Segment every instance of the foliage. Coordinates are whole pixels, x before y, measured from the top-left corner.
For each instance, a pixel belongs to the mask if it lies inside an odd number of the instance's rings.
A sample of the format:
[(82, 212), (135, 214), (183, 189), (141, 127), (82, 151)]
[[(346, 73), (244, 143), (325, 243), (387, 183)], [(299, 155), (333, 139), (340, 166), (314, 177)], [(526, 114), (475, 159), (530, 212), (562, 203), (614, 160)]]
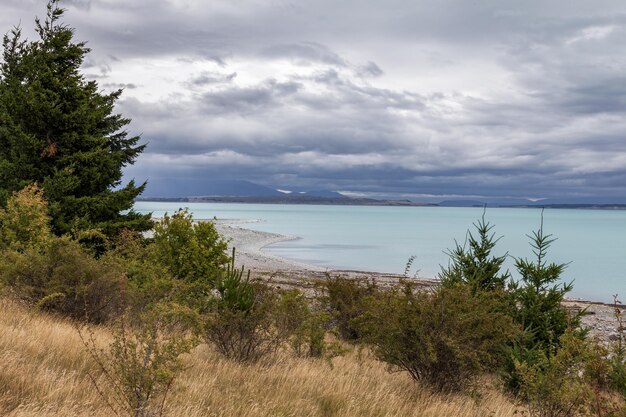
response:
[(519, 306), (517, 319), (532, 336), (531, 344), (538, 345), (547, 350), (557, 347), (560, 336), (564, 334), (570, 324), (577, 324), (571, 320), (562, 304), (563, 298), (573, 287), (572, 283), (557, 284), (566, 265), (564, 264), (547, 263), (546, 258), (547, 250), (553, 241), (550, 235), (543, 235), (543, 225), (538, 231), (534, 232), (531, 238), (531, 245), (537, 260), (516, 259), (516, 267), (521, 276), (522, 286), (514, 293)]
[(95, 259), (76, 242), (68, 237), (52, 238), (47, 244), (40, 248), (31, 247), (21, 252), (15, 251), (6, 251), (0, 262), (0, 279), (20, 298), (39, 309), (59, 313), (77, 319), (83, 319), (93, 322), (100, 323), (118, 315), (125, 303), (126, 279), (123, 270), (113, 263)]
[(9, 200), (5, 209), (0, 209), (0, 250), (8, 250), (23, 251), (29, 248), (44, 246), (51, 238), (51, 232), (49, 224), (50, 220), (47, 211), (47, 201), (44, 199), (42, 190), (36, 184), (32, 184), (19, 191), (14, 193)]
[(229, 266), (217, 282), (210, 311), (207, 316), (204, 334), (206, 341), (214, 345), (218, 351), (228, 358), (241, 362), (253, 362), (275, 351), (283, 340), (275, 325), (273, 313), (277, 304), (277, 294), (271, 288), (260, 283), (251, 281), (249, 272), (244, 278), (244, 268), (235, 269), (234, 253)]
[(195, 314), (188, 309), (175, 305), (165, 305), (161, 304), (143, 314), (135, 327), (130, 325), (131, 320), (128, 314), (122, 316), (115, 327), (113, 339), (107, 351), (99, 348), (93, 336), (93, 331), (82, 332), (81, 337), (86, 348), (102, 374), (103, 380), (91, 375), (96, 388), (110, 409), (117, 415), (125, 415), (137, 417), (161, 416), (164, 411), (166, 398), (176, 377), (183, 369), (181, 355), (189, 352), (196, 344), (196, 339), (187, 330), (197, 322)]
[(326, 326), (330, 319), (329, 314), (313, 307), (301, 291), (295, 289), (282, 292), (275, 313), (277, 327), (284, 335), (295, 354), (300, 357), (321, 357), (330, 351), (334, 354), (330, 346), (326, 341)]
[(89, 50), (83, 42), (74, 42), (74, 30), (60, 22), (64, 10), (58, 6), (59, 0), (49, 0), (45, 22), (36, 19), (37, 41), (26, 41), (22, 39), (21, 29), (17, 28), (4, 37), (2, 59), (0, 63), (0, 206), (5, 205), (10, 194), (35, 182), (41, 184), (49, 203), (53, 231), (59, 235), (82, 230), (98, 230), (106, 236), (113, 236), (122, 228), (144, 231), (152, 228), (150, 216), (138, 214), (132, 210), (133, 201), (144, 189), (145, 184), (137, 187), (133, 180), (121, 188), (122, 168), (133, 163), (145, 145), (137, 145), (139, 137), (129, 137), (125, 129), (130, 120), (112, 112), (122, 90), (106, 94), (101, 93), (96, 81), (87, 81), (80, 69)]
[(467, 285), (441, 286), (431, 292), (422, 290), (418, 292), (409, 282), (399, 287), (388, 291), (381, 291), (374, 297), (368, 297), (367, 312), (356, 320), (366, 342), (372, 345), (376, 356), (390, 365), (392, 369), (408, 372), (414, 380), (423, 382), (435, 390), (447, 392), (465, 389), (484, 371), (497, 368), (503, 360), (503, 354), (506, 344), (518, 335), (518, 329), (507, 314), (501, 312), (503, 299), (499, 294), (490, 292), (473, 293)]
[(614, 297), (614, 315), (617, 325), (615, 339), (610, 342), (608, 359), (610, 368), (609, 376), (612, 387), (619, 391), (624, 398), (626, 398), (626, 324), (623, 315), (622, 308), (616, 294)]
[(372, 281), (359, 280), (351, 279), (339, 276), (333, 277), (328, 276), (321, 284), (322, 295), (320, 300), (323, 307), (329, 314), (333, 325), (336, 329), (339, 337), (344, 340), (354, 342), (360, 339), (360, 329), (354, 326), (354, 320), (363, 314), (365, 310), (364, 300), (368, 297), (377, 294), (379, 290), (376, 283)]
[(110, 249), (99, 259), (116, 265), (125, 272), (128, 283), (128, 308), (134, 311), (142, 311), (165, 300), (189, 306), (196, 306), (202, 301), (188, 299), (190, 290), (185, 282), (174, 278), (166, 267), (152, 258), (149, 244), (141, 235), (132, 230), (124, 229), (119, 235), (115, 237)]
[(539, 350), (537, 360), (531, 362), (514, 362), (521, 381), (519, 395), (527, 407), (531, 417), (607, 416), (623, 415), (626, 411), (623, 402), (611, 395), (607, 379), (610, 370), (606, 349), (601, 345), (580, 337), (571, 330), (567, 330), (560, 338), (560, 348), (551, 355)]
[[(562, 304), (564, 297), (572, 288), (572, 283), (557, 284), (566, 265), (562, 264), (550, 263), (546, 261), (547, 251), (554, 239), (543, 233), (543, 216), (540, 228), (530, 236), (531, 246), (536, 257), (534, 261), (523, 259), (516, 259), (516, 267), (521, 276), (521, 283), (513, 288), (512, 292), (516, 307), (514, 314), (515, 321), (521, 325), (525, 332), (525, 338), (521, 343), (513, 347), (507, 371), (504, 376), (506, 384), (515, 391), (519, 387), (520, 377), (512, 361), (525, 362), (530, 366), (545, 356), (549, 358), (560, 348), (560, 338), (564, 335), (568, 328), (579, 329), (580, 325), (580, 314), (570, 315), (565, 309)], [(578, 332), (579, 337), (583, 336), (583, 332)]]
[(440, 272), (439, 277), (443, 285), (454, 285), (458, 283), (468, 284), (474, 291), (503, 289), (511, 276), (508, 271), (501, 273), (501, 268), (508, 254), (493, 257), (491, 253), (498, 241), (491, 232), (494, 226), (485, 221), (484, 211), (481, 219), (473, 224), (477, 232), (477, 238), (468, 230), (466, 245), (461, 246), (457, 241), (455, 248), (448, 252), (450, 259), (450, 264)]
[(226, 254), (227, 242), (223, 240), (211, 222), (194, 222), (191, 214), (186, 210), (180, 210), (170, 216), (166, 213), (162, 219), (155, 224), (153, 242), (151, 246), (153, 260), (165, 266), (173, 277), (191, 282), (196, 281), (214, 283), (230, 259)]

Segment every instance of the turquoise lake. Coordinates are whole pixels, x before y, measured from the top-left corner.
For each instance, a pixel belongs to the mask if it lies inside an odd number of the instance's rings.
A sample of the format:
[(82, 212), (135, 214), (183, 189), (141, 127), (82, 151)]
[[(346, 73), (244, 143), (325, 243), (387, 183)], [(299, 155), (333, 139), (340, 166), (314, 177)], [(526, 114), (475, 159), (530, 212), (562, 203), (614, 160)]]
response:
[[(445, 251), (454, 247), (455, 240), (462, 244), (468, 230), (473, 230), (472, 224), (481, 217), (483, 208), (400, 207), (249, 204), (145, 202), (136, 202), (135, 210), (161, 217), (166, 212), (171, 214), (179, 208), (187, 207), (197, 219), (241, 219), (255, 222), (240, 225), (247, 228), (298, 237), (298, 239), (269, 246), (266, 251), (285, 258), (332, 269), (345, 269), (397, 273), (402, 274), (409, 257), (416, 256), (412, 276), (417, 268), (419, 277), (436, 277), (441, 265), (447, 265), (448, 259)], [(551, 209), (544, 212), (544, 233), (551, 234), (557, 239), (548, 251), (548, 260), (560, 263), (569, 263), (563, 276), (564, 281), (574, 281), (574, 289), (569, 296), (607, 302), (612, 300), (612, 294), (621, 294), (626, 303), (626, 210), (577, 210)], [(487, 208), (486, 218), (494, 227), (495, 237), (500, 237), (494, 254), (510, 254), (506, 265), (516, 279), (513, 257), (533, 257), (528, 235), (540, 227), (541, 211), (537, 209)]]

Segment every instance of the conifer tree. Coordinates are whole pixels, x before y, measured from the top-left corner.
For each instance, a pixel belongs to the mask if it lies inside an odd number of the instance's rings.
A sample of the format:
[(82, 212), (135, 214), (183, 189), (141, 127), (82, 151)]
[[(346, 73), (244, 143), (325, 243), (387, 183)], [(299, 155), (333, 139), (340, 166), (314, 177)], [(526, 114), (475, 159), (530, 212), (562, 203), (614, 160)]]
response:
[(131, 120), (114, 113), (114, 106), (121, 94), (121, 90), (106, 94), (100, 91), (97, 82), (86, 79), (79, 69), (90, 50), (85, 43), (74, 41), (74, 29), (60, 22), (65, 9), (59, 8), (59, 0), (48, 0), (46, 21), (35, 20), (38, 40), (24, 41), (19, 26), (4, 36), (2, 59), (0, 63), (0, 205), (4, 206), (10, 194), (32, 183), (38, 183), (44, 190), (49, 207), (54, 232), (58, 234), (88, 230), (97, 230), (106, 236), (114, 235), (121, 227), (141, 231), (151, 228), (150, 215), (142, 215), (132, 211), (133, 200), (145, 189), (145, 183), (138, 186), (132, 181), (122, 187), (122, 168), (133, 163), (146, 145), (138, 145), (139, 136), (129, 136), (125, 128)]
[(447, 251), (450, 258), (450, 264), (440, 272), (439, 277), (443, 285), (452, 286), (459, 283), (468, 284), (474, 292), (481, 290), (489, 290), (504, 289), (511, 276), (508, 271), (502, 272), (502, 268), (508, 254), (497, 256), (492, 255), (492, 251), (495, 247), (499, 239), (491, 232), (494, 226), (485, 220), (485, 211), (480, 220), (473, 224), (477, 232), (477, 236), (468, 230), (466, 244), (461, 246), (458, 242), (453, 250)]
[(521, 277), (521, 282), (518, 287), (513, 289), (515, 300), (518, 308), (515, 319), (521, 324), (530, 336), (527, 345), (529, 349), (538, 348), (544, 350), (550, 356), (559, 346), (561, 336), (570, 328), (577, 329), (580, 323), (580, 315), (573, 315), (569, 316), (562, 303), (567, 293), (573, 289), (573, 282), (559, 282), (567, 264), (548, 263), (546, 259), (548, 249), (555, 240), (551, 235), (543, 233), (543, 214), (542, 212), (541, 227), (530, 236), (535, 259), (531, 260), (520, 258), (516, 260), (516, 267)]

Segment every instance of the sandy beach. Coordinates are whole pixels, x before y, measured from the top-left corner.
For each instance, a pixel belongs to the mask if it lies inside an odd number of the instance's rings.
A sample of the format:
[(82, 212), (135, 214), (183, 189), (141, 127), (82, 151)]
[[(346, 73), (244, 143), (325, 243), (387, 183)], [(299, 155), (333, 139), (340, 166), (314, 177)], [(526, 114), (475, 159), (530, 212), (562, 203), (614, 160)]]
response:
[[(373, 279), (382, 286), (389, 286), (395, 284), (403, 276), (375, 272), (344, 270), (328, 268), (323, 268), (313, 265), (293, 261), (273, 255), (263, 249), (275, 243), (298, 239), (296, 236), (287, 236), (249, 229), (244, 226), (250, 222), (234, 220), (212, 220), (217, 229), (229, 242), (229, 249), (236, 248), (236, 264), (251, 270), (253, 276), (267, 280), (273, 285), (282, 288), (298, 288), (306, 292), (311, 292), (319, 281), (326, 279), (330, 276), (342, 276), (355, 279)], [(614, 307), (606, 304), (582, 300), (567, 300), (565, 306), (573, 310), (586, 310), (583, 320), (584, 325), (590, 328), (591, 335), (606, 340), (616, 336), (616, 321), (614, 315)], [(437, 280), (433, 278), (420, 278), (414, 280), (419, 286), (429, 287), (436, 285)]]

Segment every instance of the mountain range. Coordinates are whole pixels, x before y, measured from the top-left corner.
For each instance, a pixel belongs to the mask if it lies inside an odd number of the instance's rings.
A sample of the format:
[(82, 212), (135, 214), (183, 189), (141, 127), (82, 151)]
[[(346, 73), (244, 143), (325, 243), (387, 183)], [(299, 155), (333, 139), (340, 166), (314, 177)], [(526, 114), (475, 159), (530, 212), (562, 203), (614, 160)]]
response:
[(166, 185), (158, 195), (146, 193), (140, 200), (154, 200), (233, 202), (262, 203), (304, 204), (382, 205), (422, 206), (427, 205), (447, 207), (541, 207), (564, 208), (601, 208), (605, 209), (618, 208), (626, 208), (626, 197), (606, 197), (602, 198), (574, 197), (535, 199), (496, 197), (438, 199), (432, 196), (427, 198), (404, 198), (400, 199), (385, 195), (373, 195), (366, 197), (353, 197), (344, 195), (339, 192), (321, 189), (305, 190), (288, 187), (280, 187), (274, 188), (243, 180), (208, 180), (202, 181), (178, 182), (169, 186), (160, 181), (159, 185)]

